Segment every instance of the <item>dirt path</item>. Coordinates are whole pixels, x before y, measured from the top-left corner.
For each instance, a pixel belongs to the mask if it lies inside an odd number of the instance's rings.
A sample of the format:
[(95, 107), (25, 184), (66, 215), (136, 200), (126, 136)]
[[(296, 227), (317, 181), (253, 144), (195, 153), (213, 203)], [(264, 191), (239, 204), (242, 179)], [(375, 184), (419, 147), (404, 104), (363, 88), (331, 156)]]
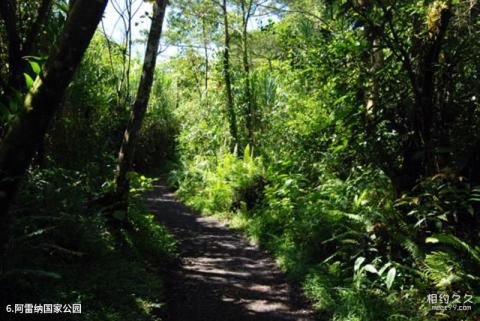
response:
[(258, 321), (281, 321), (285, 320), (306, 321), (315, 321), (310, 310), (304, 308), (302, 301), (285, 279), (272, 259), (237, 233), (227, 228), (212, 218), (201, 217), (175, 200), (174, 194), (158, 182), (154, 191), (148, 194), (146, 200), (151, 211), (157, 215), (158, 219), (170, 229), (180, 242), (179, 247), (182, 259), (182, 265), (171, 273), (168, 282), (168, 321)]

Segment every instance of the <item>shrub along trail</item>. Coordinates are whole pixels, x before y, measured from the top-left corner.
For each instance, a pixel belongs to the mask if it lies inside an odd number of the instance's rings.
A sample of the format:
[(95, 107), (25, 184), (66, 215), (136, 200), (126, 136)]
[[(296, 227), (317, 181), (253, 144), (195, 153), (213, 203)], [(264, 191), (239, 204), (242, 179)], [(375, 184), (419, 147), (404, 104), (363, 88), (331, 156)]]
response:
[(295, 288), (287, 283), (284, 276), (270, 257), (237, 233), (227, 228), (214, 219), (200, 216), (175, 200), (174, 196), (163, 183), (157, 183), (154, 190), (148, 194), (146, 200), (151, 211), (157, 215), (159, 221), (166, 225), (178, 239), (181, 258), (181, 265), (172, 271), (168, 281), (168, 321), (208, 321), (263, 320), (267, 321), (284, 320), (309, 321), (315, 318)]

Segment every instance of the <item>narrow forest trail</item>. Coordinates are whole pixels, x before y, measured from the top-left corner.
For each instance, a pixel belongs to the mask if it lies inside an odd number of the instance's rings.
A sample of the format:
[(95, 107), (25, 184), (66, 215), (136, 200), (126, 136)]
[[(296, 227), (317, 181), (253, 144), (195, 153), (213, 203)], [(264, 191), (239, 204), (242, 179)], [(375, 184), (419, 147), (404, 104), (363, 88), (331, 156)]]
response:
[(146, 201), (149, 208), (157, 217), (159, 221), (166, 225), (179, 241), (179, 248), (181, 255), (181, 265), (170, 273), (168, 280), (168, 309), (168, 321), (254, 321), (294, 321), (311, 321), (315, 320), (312, 312), (305, 307), (304, 299), (285, 280), (284, 276), (269, 256), (236, 232), (227, 228), (213, 218), (202, 217), (177, 201), (174, 196), (164, 184), (157, 183), (154, 190), (146, 195)]

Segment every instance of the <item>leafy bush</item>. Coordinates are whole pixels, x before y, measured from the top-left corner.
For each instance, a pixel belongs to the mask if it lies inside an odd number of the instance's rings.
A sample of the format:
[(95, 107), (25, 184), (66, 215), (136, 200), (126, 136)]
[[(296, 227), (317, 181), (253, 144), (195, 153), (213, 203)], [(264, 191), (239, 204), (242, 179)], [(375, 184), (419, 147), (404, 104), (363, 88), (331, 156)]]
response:
[(248, 194), (250, 190), (254, 190), (257, 183), (261, 178), (263, 174), (263, 170), (261, 159), (253, 157), (249, 147), (247, 147), (244, 152), (243, 159), (239, 159), (236, 155), (228, 152), (218, 155), (215, 159), (207, 157), (198, 156), (193, 160), (183, 165), (190, 169), (184, 172), (174, 172), (174, 179), (178, 181), (179, 189), (177, 195), (181, 198), (186, 200), (187, 204), (197, 209), (208, 213), (223, 212), (227, 212), (234, 207), (245, 201), (244, 196)]

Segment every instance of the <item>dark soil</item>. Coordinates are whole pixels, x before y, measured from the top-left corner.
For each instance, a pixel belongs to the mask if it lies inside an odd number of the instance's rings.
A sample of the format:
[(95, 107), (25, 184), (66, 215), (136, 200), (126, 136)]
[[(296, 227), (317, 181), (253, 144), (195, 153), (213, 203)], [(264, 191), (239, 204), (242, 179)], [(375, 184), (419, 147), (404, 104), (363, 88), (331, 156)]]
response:
[(286, 282), (285, 277), (278, 268), (273, 259), (255, 245), (251, 243), (235, 231), (229, 229), (213, 218), (202, 217), (176, 200), (173, 193), (163, 184), (157, 183), (154, 190), (146, 196), (147, 204), (152, 212), (157, 215), (159, 221), (166, 225), (179, 241), (179, 248), (182, 263), (170, 270), (167, 282), (167, 321), (174, 321), (274, 321), (278, 320), (313, 321), (315, 317), (296, 288)]

